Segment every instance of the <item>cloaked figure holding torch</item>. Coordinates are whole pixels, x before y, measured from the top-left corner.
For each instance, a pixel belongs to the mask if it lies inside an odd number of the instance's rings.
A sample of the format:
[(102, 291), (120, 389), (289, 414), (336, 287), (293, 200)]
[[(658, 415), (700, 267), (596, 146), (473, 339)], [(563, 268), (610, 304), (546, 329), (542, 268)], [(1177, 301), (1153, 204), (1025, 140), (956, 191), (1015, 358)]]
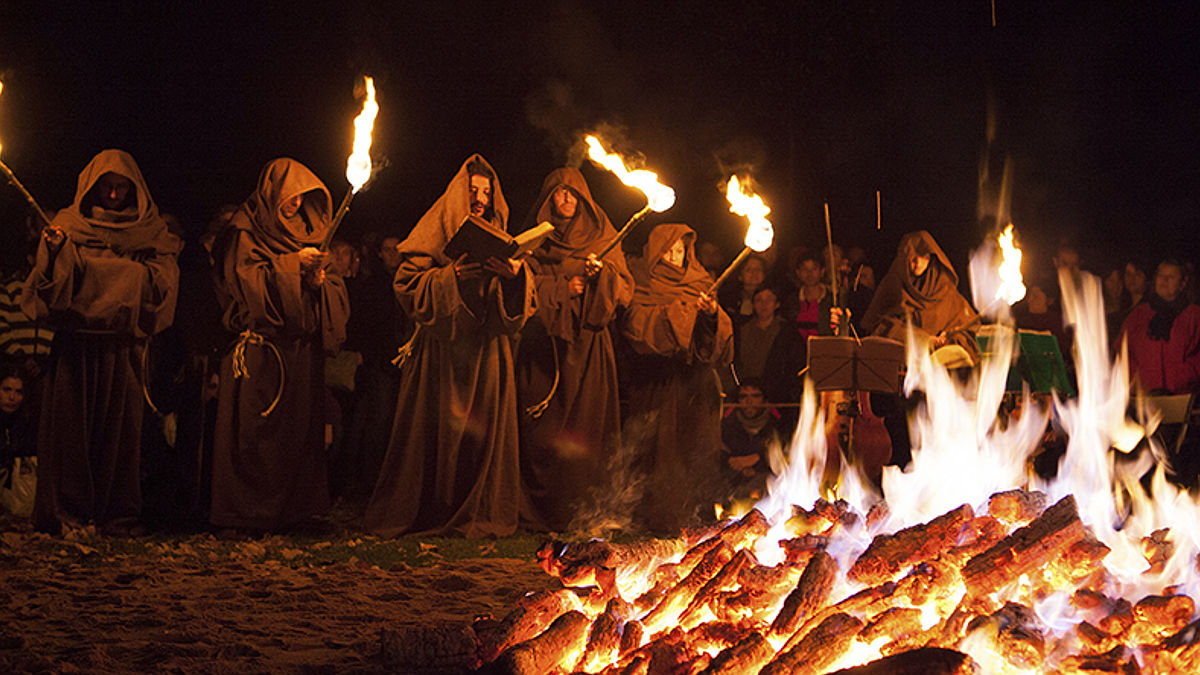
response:
[(624, 428), (644, 430), (647, 438), (636, 444), (645, 454), (639, 460), (649, 479), (638, 515), (653, 532), (674, 532), (699, 518), (702, 508), (712, 504), (719, 489), (720, 390), (715, 368), (728, 366), (733, 356), (733, 323), (709, 291), (713, 281), (694, 253), (695, 232), (685, 224), (662, 224), (652, 230), (640, 257), (631, 259), (630, 266), (636, 285), (633, 299), (622, 325), (622, 333), (632, 352), (623, 370), (630, 375), (625, 390), (630, 410), (637, 411)]

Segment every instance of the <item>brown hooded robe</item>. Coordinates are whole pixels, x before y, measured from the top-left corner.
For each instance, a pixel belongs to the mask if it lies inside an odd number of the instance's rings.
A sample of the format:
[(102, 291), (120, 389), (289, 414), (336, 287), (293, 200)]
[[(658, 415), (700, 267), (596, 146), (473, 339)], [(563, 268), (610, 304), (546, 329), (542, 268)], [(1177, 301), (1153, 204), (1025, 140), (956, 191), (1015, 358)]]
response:
[[(512, 340), (535, 310), (535, 286), (528, 265), (522, 265), (516, 277), (508, 281), (486, 272), (479, 280), (458, 282), (452, 261), (441, 252), (469, 213), (469, 163), (487, 163), (475, 154), (463, 164), (443, 194), (422, 217), (399, 248), (402, 259), (393, 284), (402, 308), (418, 326), (410, 355), (403, 364), (398, 402), (389, 449), (363, 521), (367, 530), (389, 538), (409, 531), (470, 536), (510, 535), (517, 527), (522, 495), (519, 476), (517, 399), (513, 367)], [(508, 210), (497, 179), (493, 179), (490, 223), (498, 230), (506, 230)]]
[[(594, 201), (583, 175), (576, 168), (559, 168), (546, 177), (529, 226), (548, 220), (557, 228), (530, 260), (536, 282), (538, 310), (522, 334), (516, 369), (522, 423), (520, 432), (522, 477), (538, 516), (552, 529), (562, 531), (589, 500), (589, 490), (601, 488), (607, 462), (620, 446), (620, 419), (616, 363), (609, 326), (620, 309), (629, 305), (634, 284), (619, 246), (604, 254), (604, 266), (595, 278), (587, 280), (584, 264), (590, 254), (598, 254), (617, 234), (603, 210)], [(578, 201), (576, 214), (567, 221), (554, 215), (553, 196), (562, 186), (571, 189)], [(585, 278), (585, 292), (572, 298), (568, 285), (572, 277)], [(536, 418), (525, 411), (543, 400), (554, 389), (543, 414)]]
[[(324, 354), (340, 347), (349, 310), (346, 288), (338, 275), (327, 275), (318, 290), (304, 281), (299, 252), (304, 247), (319, 247), (331, 222), (331, 198), (324, 184), (306, 167), (293, 159), (282, 158), (271, 161), (262, 171), (257, 189), (234, 215), (221, 241), (220, 283), (228, 298), (223, 320), (226, 328), (241, 335), (259, 335), (267, 341), (244, 340), (222, 359), (213, 462), (211, 523), (220, 527), (272, 530), (298, 524), (328, 509), (327, 460), (324, 445)], [(284, 218), (281, 207), (295, 195), (304, 195), (300, 210), (291, 218)], [(235, 358), (244, 355), (245, 376), (234, 377)], [(261, 416), (279, 393), (276, 407), (265, 417)]]
[[(690, 227), (680, 224), (658, 225), (650, 234), (641, 257), (629, 261), (636, 284), (633, 300), (623, 322), (623, 336), (635, 354), (623, 366), (628, 375), (627, 399), (632, 413), (625, 426), (625, 445), (638, 449), (640, 465), (649, 474), (640, 515), (651, 531), (673, 533), (694, 520), (698, 512), (719, 498), (720, 421), (720, 388), (714, 366), (726, 366), (733, 360), (732, 321), (721, 308), (713, 318), (699, 314), (696, 301), (712, 282), (708, 272), (696, 261), (693, 250), (695, 235)], [(686, 243), (685, 267), (676, 267), (663, 260), (663, 254), (681, 237)]]
[[(34, 268), (26, 282), (21, 301), (24, 312), (33, 319), (49, 318), (56, 331), (38, 437), (39, 475), (34, 517), (37, 528), (57, 533), (63, 521), (127, 527), (141, 516), (140, 456), (143, 409), (142, 361), (147, 338), (167, 328), (173, 320), (179, 281), (177, 257), (182, 245), (178, 237), (169, 233), (149, 193), (137, 163), (124, 151), (106, 150), (95, 156), (79, 176), (74, 202), (55, 217), (53, 224), (62, 228), (67, 238), (56, 254), (51, 252), (44, 237), (39, 244)], [(118, 212), (102, 208), (91, 188), (110, 171), (131, 181), (130, 206)]]
[[(904, 342), (906, 338), (906, 319), (911, 317), (916, 336), (927, 340), (940, 334), (946, 335), (947, 343), (961, 345), (977, 363), (979, 356), (979, 349), (973, 337), (980, 324), (979, 316), (957, 289), (958, 278), (948, 258), (928, 232), (922, 230), (904, 235), (899, 246), (897, 256), (881, 282), (862, 320), (863, 329), (873, 335), (884, 336)], [(914, 279), (909, 267), (909, 259), (924, 252), (930, 255), (930, 264), (922, 276)]]

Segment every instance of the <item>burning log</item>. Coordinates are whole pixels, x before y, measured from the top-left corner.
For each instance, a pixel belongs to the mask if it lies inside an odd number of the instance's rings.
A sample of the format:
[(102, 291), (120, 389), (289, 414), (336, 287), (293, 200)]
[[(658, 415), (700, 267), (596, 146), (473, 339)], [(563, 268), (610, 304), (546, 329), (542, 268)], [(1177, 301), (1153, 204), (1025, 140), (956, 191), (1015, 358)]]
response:
[(1134, 609), (1135, 624), (1128, 629), (1130, 641), (1140, 644), (1148, 644), (1175, 634), (1183, 629), (1190, 622), (1195, 611), (1195, 604), (1191, 597), (1184, 595), (1173, 595), (1169, 596), (1148, 596), (1139, 601)]
[(1032, 668), (1042, 664), (1046, 654), (1046, 647), (1042, 624), (1031, 608), (1011, 602), (990, 616), (975, 618), (968, 627), (968, 634), (982, 630), (986, 632), (997, 653), (1003, 656), (1007, 662), (1021, 668)]
[(1149, 536), (1141, 540), (1145, 557), (1150, 566), (1146, 574), (1161, 574), (1167, 560), (1174, 554), (1175, 546), (1168, 538), (1170, 529), (1164, 528), (1155, 531)]
[(626, 623), (623, 630), (619, 647), (619, 655), (623, 656), (632, 651), (641, 647), (645, 634), (644, 625), (639, 620), (631, 620)]
[(537, 552), (539, 564), (547, 574), (563, 579), (564, 586), (589, 585), (597, 582), (597, 571), (610, 570), (638, 565), (645, 566), (657, 561), (677, 557), (688, 550), (687, 542), (682, 539), (655, 539), (646, 541), (627, 544), (617, 544), (600, 540), (581, 542), (546, 541)]
[(1097, 655), (1075, 655), (1064, 658), (1060, 665), (1060, 672), (1069, 675), (1082, 675), (1096, 673), (1111, 673), (1125, 675), (1135, 675), (1141, 672), (1136, 661), (1128, 656), (1124, 647), (1120, 645), (1105, 653)]
[(727, 590), (735, 585), (742, 570), (757, 564), (754, 554), (747, 549), (741, 549), (733, 556), (725, 566), (702, 587), (689, 604), (680, 617), (680, 624), (689, 630), (703, 621), (705, 610), (717, 599), (719, 592)]
[(806, 566), (784, 563), (772, 567), (761, 565), (753, 565), (743, 569), (739, 575), (738, 582), (741, 588), (746, 589), (764, 590), (775, 589), (781, 586), (794, 587)]
[(1076, 626), (1076, 634), (1080, 642), (1085, 647), (1085, 654), (1093, 655), (1107, 652), (1121, 644), (1119, 637), (1108, 633), (1084, 620)]
[(760, 671), (760, 675), (786, 675), (792, 673), (821, 673), (828, 666), (836, 661), (849, 647), (863, 626), (862, 621), (845, 613), (837, 613), (826, 618), (793, 647), (778, 655)]
[(985, 595), (993, 592), (1021, 576), (1044, 566), (1051, 562), (1084, 536), (1084, 527), (1079, 518), (1074, 497), (1067, 496), (1051, 507), (1028, 525), (1020, 528), (984, 552), (970, 559), (962, 570), (964, 582), (969, 592), (976, 595)]
[(903, 570), (913, 564), (934, 558), (944, 550), (953, 546), (962, 527), (974, 517), (972, 508), (965, 504), (924, 524), (900, 530), (894, 534), (877, 536), (849, 570), (848, 578), (873, 586), (894, 578)]
[(1089, 533), (1085, 533), (1083, 538), (1070, 545), (1047, 569), (1046, 574), (1048, 590), (1056, 590), (1064, 586), (1077, 585), (1096, 573), (1103, 574), (1103, 569), (1099, 564), (1107, 555), (1112, 550)]
[(809, 534), (791, 539), (781, 541), (779, 545), (785, 550), (785, 560), (790, 563), (802, 565), (807, 563), (815, 553), (822, 551), (827, 547), (829, 540), (828, 535)]
[(571, 591), (565, 589), (557, 591), (542, 591), (522, 598), (517, 607), (512, 611), (498, 624), (480, 647), (480, 657), (484, 663), (492, 661), (509, 647), (528, 640), (539, 634), (558, 617), (577, 606), (578, 600)]
[(861, 666), (836, 671), (829, 675), (972, 675), (978, 671), (976, 664), (969, 656), (960, 652), (944, 648), (926, 647), (886, 657)]
[[(787, 523), (788, 530), (797, 535), (811, 534), (824, 532), (837, 525), (847, 526), (852, 524), (859, 518), (850, 508), (849, 504), (843, 500), (832, 502), (822, 499), (818, 499), (810, 511), (796, 506), (793, 507), (793, 515)], [(886, 509), (880, 512), (886, 514)]]
[(789, 594), (771, 627), (771, 633), (780, 636), (788, 636), (793, 634), (801, 621), (825, 605), (828, 600), (838, 571), (837, 564), (830, 555), (822, 551), (813, 557), (806, 567), (795, 589)]
[(756, 672), (772, 659), (775, 654), (774, 648), (760, 633), (754, 632), (738, 643), (724, 650), (717, 655), (706, 669), (702, 671), (701, 675), (737, 675), (741, 673), (751, 673)]
[(922, 612), (918, 609), (909, 607), (892, 607), (879, 615), (860, 632), (859, 640), (869, 644), (881, 639), (890, 639), (880, 651), (884, 654), (891, 654), (907, 650), (915, 646), (915, 639), (924, 639), (921, 623)]
[(1010, 525), (1023, 525), (1029, 523), (1045, 510), (1048, 500), (1047, 496), (1041, 492), (1015, 489), (993, 494), (989, 499), (988, 511), (990, 515)]
[(1002, 521), (990, 516), (982, 516), (974, 519), (964, 527), (962, 541), (960, 545), (952, 547), (941, 555), (940, 559), (955, 567), (960, 567), (969, 559), (990, 548), (1006, 536), (1007, 530)]
[(723, 542), (718, 542), (684, 580), (674, 586), (666, 593), (661, 601), (642, 621), (651, 633), (655, 633), (662, 627), (675, 620), (707, 582), (720, 571), (722, 567), (732, 559), (734, 553), (732, 548)]
[(632, 612), (632, 607), (626, 602), (618, 597), (609, 600), (604, 611), (591, 625), (584, 653), (580, 660), (580, 667), (586, 670), (598, 660), (610, 660), (619, 653), (621, 642), (621, 628)]
[(1136, 619), (1133, 612), (1133, 607), (1127, 600), (1119, 599), (1114, 605), (1109, 614), (1098, 622), (1098, 627), (1113, 636), (1119, 636), (1127, 630), (1135, 623)]
[(587, 638), (588, 627), (591, 622), (582, 612), (572, 610), (558, 617), (546, 630), (536, 637), (518, 644), (505, 651), (495, 663), (491, 672), (516, 675), (538, 675), (551, 671), (568, 656), (583, 649)]
[(790, 650), (803, 640), (818, 626), (831, 617), (838, 614), (851, 612), (868, 616), (872, 616), (883, 610), (896, 591), (897, 586), (896, 582), (888, 582), (880, 586), (864, 589), (833, 605), (828, 606), (808, 618), (788, 640), (781, 651)]

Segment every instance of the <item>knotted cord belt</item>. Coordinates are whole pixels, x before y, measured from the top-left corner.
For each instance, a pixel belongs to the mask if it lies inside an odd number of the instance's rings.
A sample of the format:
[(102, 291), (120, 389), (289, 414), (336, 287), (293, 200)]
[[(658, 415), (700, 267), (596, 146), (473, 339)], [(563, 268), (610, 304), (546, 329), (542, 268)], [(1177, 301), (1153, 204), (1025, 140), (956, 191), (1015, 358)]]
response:
[(162, 418), (164, 417), (152, 400), (150, 388), (149, 353), (152, 339), (148, 338), (145, 343), (141, 359), (141, 371), (142, 389), (145, 401), (150, 409), (157, 417)]
[(421, 325), (417, 325), (412, 335), (409, 340), (398, 348), (397, 354), (390, 362), (399, 369), (402, 367), (412, 352), (415, 341), (421, 329)]
[(548, 336), (551, 344), (552, 352), (554, 356), (555, 374), (550, 391), (542, 401), (525, 409), (525, 412), (535, 419), (539, 418), (547, 409), (557, 389), (560, 377), (560, 369), (557, 343), (553, 336)]
[(285, 382), (285, 370), (283, 358), (277, 347), (264, 336), (248, 329), (240, 334), (232, 355), (232, 372), (235, 379), (243, 377), (250, 379), (245, 360), (245, 350), (247, 345), (258, 345), (267, 347), (275, 357), (279, 370), (279, 382), (277, 391), (271, 403), (259, 416), (265, 418), (271, 414), (281, 399)]

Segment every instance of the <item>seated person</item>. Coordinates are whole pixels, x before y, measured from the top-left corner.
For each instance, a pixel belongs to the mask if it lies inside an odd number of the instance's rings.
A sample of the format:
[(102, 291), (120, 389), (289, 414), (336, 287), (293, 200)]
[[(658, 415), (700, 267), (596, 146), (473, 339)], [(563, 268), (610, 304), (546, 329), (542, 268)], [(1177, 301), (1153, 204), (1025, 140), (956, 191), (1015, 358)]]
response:
[(1128, 341), (1128, 350), (1131, 374), (1139, 380), (1143, 389), (1148, 392), (1186, 393), (1200, 388), (1200, 306), (1189, 303), (1184, 292), (1187, 282), (1182, 263), (1169, 259), (1159, 263), (1154, 281), (1154, 289), (1146, 301), (1133, 308), (1122, 326), (1121, 337)]
[(779, 413), (767, 404), (761, 381), (753, 378), (742, 379), (737, 391), (737, 405), (728, 410), (722, 422), (721, 429), (722, 474), (728, 486), (730, 496), (734, 499), (758, 498), (764, 495), (768, 479), (772, 474), (770, 457), (772, 453), (781, 454), (782, 438), (779, 427)]

